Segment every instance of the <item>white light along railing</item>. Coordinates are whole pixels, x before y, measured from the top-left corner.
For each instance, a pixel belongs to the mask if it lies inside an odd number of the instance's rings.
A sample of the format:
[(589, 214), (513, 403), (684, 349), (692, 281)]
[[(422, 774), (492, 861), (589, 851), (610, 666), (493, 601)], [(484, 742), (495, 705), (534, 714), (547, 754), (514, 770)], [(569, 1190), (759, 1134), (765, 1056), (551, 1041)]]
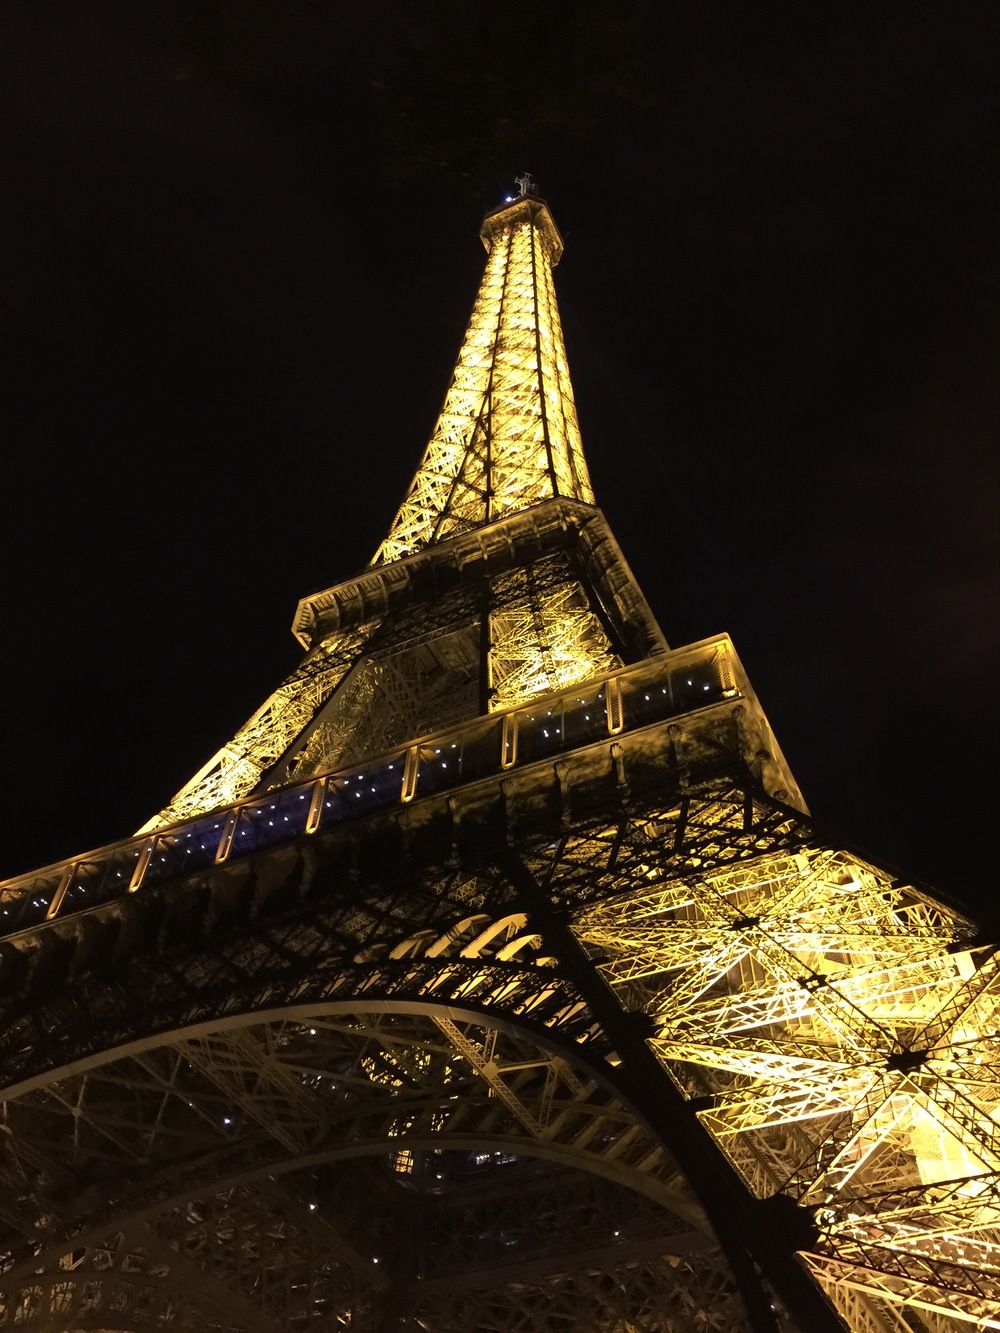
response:
[(135, 837), (0, 883), (0, 936), (16, 933), (69, 914), (87, 910), (150, 885), (177, 878), (364, 815), (529, 765), (609, 737), (737, 696), (731, 645), (725, 637), (639, 663), (605, 677), (541, 698), (502, 713), (483, 716), (357, 765), (259, 795), (146, 836)]

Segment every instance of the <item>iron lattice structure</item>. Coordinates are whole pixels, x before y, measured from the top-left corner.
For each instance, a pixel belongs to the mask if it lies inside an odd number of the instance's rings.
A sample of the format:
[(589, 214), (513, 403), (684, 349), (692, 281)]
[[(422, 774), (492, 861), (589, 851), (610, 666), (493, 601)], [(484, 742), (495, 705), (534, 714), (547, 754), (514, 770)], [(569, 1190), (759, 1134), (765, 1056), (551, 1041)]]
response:
[(386, 542), (364, 574), (303, 600), (293, 624), (306, 658), (238, 734), (138, 835), (0, 886), (0, 1329), (521, 1331), (942, 1333), (1000, 1326), (1000, 1104), (997, 958), (958, 911), (814, 827), (734, 650), (725, 636), (670, 651), (591, 496), (580, 445), (550, 273), (562, 246), (544, 202), (526, 193), (486, 218), (487, 269), (443, 413)]

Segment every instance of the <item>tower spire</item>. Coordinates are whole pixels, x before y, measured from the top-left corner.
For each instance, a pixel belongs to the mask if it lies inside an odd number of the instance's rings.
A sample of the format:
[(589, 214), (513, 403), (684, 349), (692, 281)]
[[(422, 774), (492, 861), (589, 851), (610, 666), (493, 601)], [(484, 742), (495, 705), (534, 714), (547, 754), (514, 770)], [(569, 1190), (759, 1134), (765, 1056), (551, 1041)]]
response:
[(519, 178), (522, 192), (486, 215), (480, 233), (489, 257), (445, 402), (412, 483), (372, 564), (386, 564), (437, 542), (557, 496), (593, 503), (593, 494), (583, 454), (552, 277), (564, 246), (546, 203), (535, 194), (530, 177)]

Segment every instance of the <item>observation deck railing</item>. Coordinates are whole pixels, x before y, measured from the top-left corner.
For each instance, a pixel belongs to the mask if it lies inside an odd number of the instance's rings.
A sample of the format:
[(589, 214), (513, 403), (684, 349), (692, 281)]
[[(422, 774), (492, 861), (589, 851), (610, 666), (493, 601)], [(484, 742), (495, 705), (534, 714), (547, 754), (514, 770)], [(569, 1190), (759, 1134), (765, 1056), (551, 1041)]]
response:
[(152, 833), (137, 836), (0, 883), (0, 938), (94, 908), (156, 884), (161, 884), (375, 812), (519, 769), (626, 732), (741, 696), (742, 675), (730, 642), (725, 636), (660, 656), (500, 713), (481, 716), (358, 764), (264, 793)]

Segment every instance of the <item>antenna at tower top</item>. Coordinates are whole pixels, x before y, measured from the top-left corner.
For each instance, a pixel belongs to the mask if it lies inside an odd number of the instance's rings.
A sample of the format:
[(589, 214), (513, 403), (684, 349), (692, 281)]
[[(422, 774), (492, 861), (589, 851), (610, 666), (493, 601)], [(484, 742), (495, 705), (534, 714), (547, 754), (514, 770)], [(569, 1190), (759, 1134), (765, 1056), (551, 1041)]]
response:
[(519, 196), (523, 197), (534, 191), (535, 187), (535, 183), (529, 172), (515, 178), (515, 182), (519, 189)]

